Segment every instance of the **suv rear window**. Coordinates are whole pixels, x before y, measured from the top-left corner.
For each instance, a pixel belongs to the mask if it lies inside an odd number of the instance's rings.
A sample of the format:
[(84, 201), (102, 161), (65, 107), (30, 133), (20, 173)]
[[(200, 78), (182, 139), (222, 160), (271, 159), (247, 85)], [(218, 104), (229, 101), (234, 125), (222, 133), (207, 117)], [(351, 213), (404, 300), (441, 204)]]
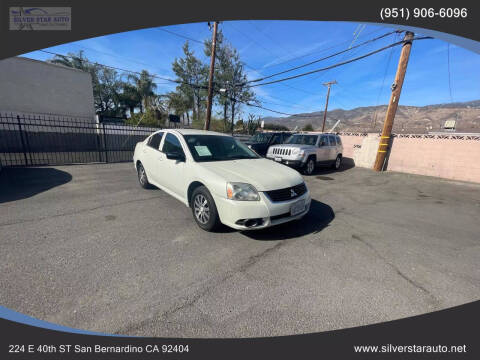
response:
[(338, 136), (335, 136), (337, 144), (338, 145), (342, 145), (341, 139), (340, 136), (336, 135)]

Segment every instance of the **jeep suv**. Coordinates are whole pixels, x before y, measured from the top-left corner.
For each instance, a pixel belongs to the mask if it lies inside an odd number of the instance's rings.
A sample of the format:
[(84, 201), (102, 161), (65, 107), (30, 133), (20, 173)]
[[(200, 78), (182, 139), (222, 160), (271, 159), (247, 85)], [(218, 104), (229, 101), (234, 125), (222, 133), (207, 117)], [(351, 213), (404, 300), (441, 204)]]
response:
[(272, 146), (268, 149), (266, 157), (277, 162), (302, 170), (305, 174), (310, 175), (314, 172), (317, 165), (329, 165), (336, 169), (341, 166), (343, 148), (340, 137), (335, 134), (308, 132), (310, 133), (300, 133), (292, 135), (284, 144)]

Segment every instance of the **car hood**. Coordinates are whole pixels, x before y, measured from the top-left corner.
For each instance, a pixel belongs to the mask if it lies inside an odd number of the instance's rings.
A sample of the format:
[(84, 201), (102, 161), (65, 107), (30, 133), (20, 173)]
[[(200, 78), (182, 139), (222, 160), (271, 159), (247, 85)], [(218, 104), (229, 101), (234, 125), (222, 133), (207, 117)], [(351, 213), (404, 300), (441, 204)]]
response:
[(303, 182), (302, 176), (296, 171), (284, 165), (278, 164), (270, 160), (264, 159), (242, 159), (240, 160), (206, 162), (202, 163), (202, 167), (207, 170), (224, 179), (228, 182), (240, 182), (252, 184), (258, 191), (266, 191), (285, 188), (297, 185)]
[(275, 145), (270, 147), (270, 149), (278, 148), (283, 149), (293, 149), (306, 150), (304, 151), (310, 150), (314, 150), (315, 148), (315, 146), (311, 145), (291, 144), (278, 144), (280, 145)]

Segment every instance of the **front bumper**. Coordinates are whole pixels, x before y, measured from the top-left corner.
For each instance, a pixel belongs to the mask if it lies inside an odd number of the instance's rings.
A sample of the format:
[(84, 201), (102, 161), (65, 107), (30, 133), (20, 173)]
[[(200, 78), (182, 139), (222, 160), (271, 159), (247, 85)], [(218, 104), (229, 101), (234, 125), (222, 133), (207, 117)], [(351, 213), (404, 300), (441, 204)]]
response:
[(283, 164), (293, 168), (298, 169), (302, 168), (305, 164), (302, 160), (295, 160), (283, 159), (283, 157), (281, 161), (276, 161), (275, 158), (271, 157), (267, 157), (267, 159)]
[[(275, 202), (271, 201), (267, 195), (263, 192), (259, 192), (260, 197), (260, 201), (233, 201), (222, 197), (214, 196), (215, 203), (219, 214), (220, 220), (223, 224), (238, 230), (255, 230), (265, 228), (272, 226), (299, 219), (308, 213), (310, 208), (311, 200), (310, 194), (308, 190), (305, 194), (292, 200)], [(290, 217), (290, 211), (292, 204), (303, 199), (305, 203), (305, 209), (300, 213)], [(253, 227), (248, 227), (237, 222), (245, 219), (261, 219), (263, 224)]]

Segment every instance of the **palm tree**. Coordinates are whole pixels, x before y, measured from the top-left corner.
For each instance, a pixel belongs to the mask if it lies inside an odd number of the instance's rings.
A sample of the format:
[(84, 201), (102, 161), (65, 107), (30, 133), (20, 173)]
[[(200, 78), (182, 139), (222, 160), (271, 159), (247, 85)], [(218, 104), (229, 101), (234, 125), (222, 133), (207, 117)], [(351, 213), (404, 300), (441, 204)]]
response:
[(153, 80), (153, 76), (146, 71), (147, 70), (142, 70), (140, 75), (134, 75), (132, 74), (128, 75), (128, 79), (133, 82), (133, 84), (141, 98), (140, 107), (140, 112), (143, 113), (143, 110), (149, 107), (152, 103), (152, 99), (155, 95), (154, 91), (156, 90), (157, 86)]
[(70, 53), (66, 55), (57, 55), (52, 59), (48, 60), (48, 62), (61, 65), (68, 67), (82, 70), (86, 71), (90, 71), (91, 67), (88, 60), (84, 55), (83, 49), (78, 52), (78, 54)]
[(122, 92), (120, 95), (120, 102), (122, 106), (129, 109), (131, 117), (134, 113), (134, 109), (141, 106), (142, 99), (136, 87), (128, 83), (124, 83), (123, 86)]

